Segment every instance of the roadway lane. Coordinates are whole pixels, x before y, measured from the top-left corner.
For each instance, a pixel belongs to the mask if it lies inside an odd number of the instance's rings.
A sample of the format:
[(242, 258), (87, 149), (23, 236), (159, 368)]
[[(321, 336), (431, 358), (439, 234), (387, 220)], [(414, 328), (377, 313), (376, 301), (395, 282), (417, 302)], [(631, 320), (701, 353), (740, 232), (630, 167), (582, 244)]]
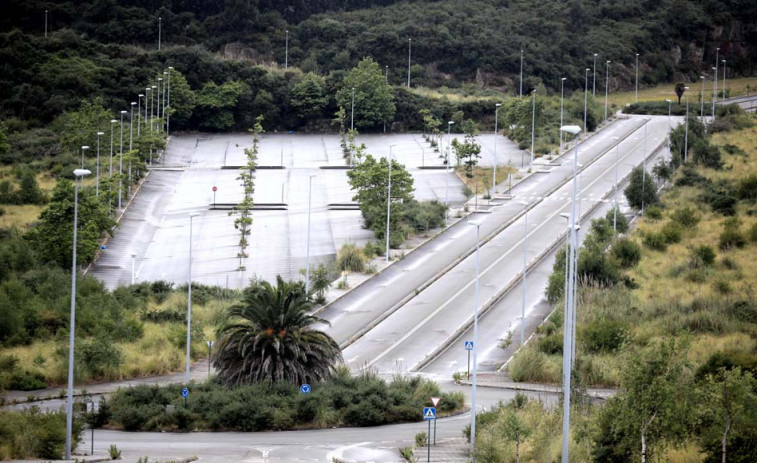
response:
[[(468, 324), (472, 319), (475, 288), (475, 254), (469, 256), (450, 271), (418, 294), (357, 341), (345, 349), (343, 353), (346, 362), (354, 369), (370, 366), (381, 372), (392, 372), (401, 367), (413, 370), (430, 354), (446, 345), (456, 337), (456, 330)], [(481, 306), (485, 307), (497, 298), (506, 285), (518, 283), (522, 266), (524, 221), (522, 216), (481, 248)], [(565, 226), (558, 214), (569, 212), (572, 183), (567, 183), (543, 200), (532, 194), (520, 194), (515, 197), (528, 202), (530, 209), (528, 215), (529, 223), (527, 260), (531, 262), (544, 252), (562, 236)], [(603, 157), (585, 168), (583, 174), (583, 197), (589, 200), (602, 198), (614, 186), (615, 164), (614, 149), (612, 155)], [(618, 167), (620, 177), (627, 175), (634, 165), (640, 164), (645, 152), (643, 130), (637, 132), (620, 144), (620, 157), (622, 161)], [(667, 118), (656, 118), (650, 121), (646, 145), (649, 150), (663, 142), (667, 134)], [(525, 208), (516, 201), (511, 201), (497, 209), (516, 215)], [(562, 166), (556, 167), (551, 175), (558, 177), (569, 176), (572, 169), (571, 162), (565, 162)], [(465, 235), (475, 238), (475, 231), (468, 225), (452, 237), (459, 240)], [(495, 219), (495, 214), (475, 217), (483, 221), (481, 227)]]
[[(367, 331), (414, 295), (421, 291), (429, 284), (446, 268), (451, 268), (475, 248), (475, 235), (465, 221), (460, 221), (442, 232), (426, 245), (417, 249), (376, 276), (325, 308), (319, 315), (331, 323), (328, 331), (335, 340), (343, 346)], [(587, 165), (610, 149), (615, 142), (613, 136), (623, 138), (630, 135), (644, 123), (644, 118), (635, 117), (619, 120), (578, 146), (580, 162)], [(533, 198), (545, 195), (565, 184), (572, 175), (572, 169), (568, 166), (560, 166), (549, 173), (532, 175), (513, 187), (512, 194)], [(481, 225), (481, 239), (495, 235), (504, 227), (523, 214), (523, 207), (494, 207)], [(654, 119), (657, 124), (662, 124), (667, 130), (667, 117)], [(563, 162), (571, 157), (563, 155), (558, 161)], [(451, 296), (455, 291), (446, 291), (442, 295)], [(360, 359), (368, 361), (373, 359), (360, 355)], [(530, 199), (531, 204), (536, 204), (540, 200)]]

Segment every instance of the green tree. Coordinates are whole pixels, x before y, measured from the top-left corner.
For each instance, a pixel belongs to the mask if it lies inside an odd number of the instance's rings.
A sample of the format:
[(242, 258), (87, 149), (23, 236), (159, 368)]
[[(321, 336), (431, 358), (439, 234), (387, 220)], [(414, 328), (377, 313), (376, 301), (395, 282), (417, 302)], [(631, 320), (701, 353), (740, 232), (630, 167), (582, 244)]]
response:
[(378, 64), (372, 58), (368, 57), (361, 60), (344, 78), (341, 89), (335, 94), (338, 107), (346, 108), (348, 116), (352, 108), (352, 89), (355, 88), (354, 103), (355, 126), (365, 128), (376, 127), (392, 119), (396, 109), (394, 102), (393, 90), (386, 81), (383, 73)]
[[(61, 179), (53, 191), (52, 198), (46, 209), (41, 213), (38, 224), (28, 232), (28, 237), (40, 261), (53, 263), (64, 269), (71, 267), (71, 260), (73, 240), (74, 190), (74, 183), (66, 179)], [(77, 255), (77, 264), (82, 265), (92, 261), (94, 253), (98, 246), (98, 240), (116, 224), (110, 217), (106, 205), (96, 198), (93, 191), (88, 188), (79, 191), (78, 218)]]
[(312, 304), (305, 293), (303, 282), (286, 282), (278, 275), (276, 286), (264, 281), (252, 285), (245, 290), (242, 301), (228, 309), (225, 324), (220, 331), (221, 338), (218, 353), (214, 361), (220, 380), (228, 386), (249, 383), (270, 383), (284, 381), (296, 385), (327, 380), (334, 372), (336, 363), (341, 360), (341, 352), (337, 343), (327, 334), (313, 328), (313, 324), (328, 324), (328, 322), (308, 314)]
[(686, 90), (685, 85), (684, 83), (680, 82), (676, 84), (674, 89), (678, 99), (678, 105), (682, 104), (681, 103), (681, 99)]
[(251, 232), (252, 218), (253, 196), (255, 187), (254, 180), (254, 173), (257, 166), (257, 161), (259, 137), (263, 131), (262, 126), (262, 116), (258, 116), (255, 123), (254, 128), (249, 131), (253, 134), (253, 142), (252, 147), (244, 150), (247, 160), (245, 168), (241, 169), (237, 180), (240, 180), (242, 185), (244, 194), (243, 199), (234, 209), (229, 215), (238, 214), (234, 221), (234, 227), (239, 231), (240, 235), (239, 245), (240, 249), (238, 253), (239, 263), (239, 269), (244, 270), (243, 259), (248, 257), (246, 250), (249, 244), (248, 237)]
[[(714, 458), (719, 452), (722, 462), (747, 462), (757, 454), (757, 442), (749, 434), (755, 435), (754, 425), (757, 421), (757, 382), (751, 373), (737, 367), (730, 370), (721, 369), (717, 374), (707, 376), (700, 387), (699, 402), (707, 405), (699, 409), (699, 421), (703, 427), (700, 437), (702, 447), (708, 450)], [(728, 442), (737, 442), (736, 448), (729, 452)]]
[(250, 87), (244, 82), (235, 80), (218, 85), (211, 81), (204, 85), (202, 89), (196, 94), (196, 105), (195, 109), (196, 117), (199, 121), (199, 126), (204, 129), (214, 131), (222, 131), (234, 127), (235, 123), (233, 111), (238, 101), (242, 96), (250, 93)]
[(88, 153), (84, 153), (90, 155), (95, 154), (95, 147), (97, 143), (97, 132), (101, 131), (105, 132), (110, 126), (110, 121), (113, 117), (112, 113), (104, 107), (102, 98), (98, 97), (91, 101), (87, 100), (82, 101), (78, 110), (68, 112), (63, 114), (56, 123), (60, 128), (60, 140), (66, 150), (77, 155), (77, 159), (80, 154), (81, 146), (87, 145), (91, 147)]
[(296, 112), (297, 116), (303, 119), (309, 119), (321, 117), (324, 109), (328, 103), (328, 98), (325, 92), (325, 82), (321, 77), (309, 71), (293, 88), (290, 104)]
[(22, 168), (18, 174), (19, 182), (19, 189), (16, 194), (20, 204), (43, 204), (46, 200), (45, 193), (40, 188), (36, 179), (35, 173), (30, 168)]
[(195, 92), (190, 87), (186, 79), (183, 74), (176, 70), (172, 70), (170, 76), (170, 106), (166, 107), (169, 117), (169, 126), (173, 129), (186, 129), (193, 114), (197, 102), (197, 98)]
[[(377, 161), (372, 155), (367, 155), (365, 160), (347, 173), (351, 189), (357, 191), (352, 199), (359, 203), (366, 227), (374, 231), (378, 238), (384, 238), (387, 207), (389, 164), (385, 157)], [(400, 219), (397, 213), (400, 201), (410, 201), (413, 197), (413, 178), (401, 163), (393, 159), (391, 165), (392, 187), (391, 191), (392, 195), (390, 233), (395, 231)]]
[(466, 133), (464, 142), (459, 142), (455, 138), (451, 143), (456, 155), (458, 165), (462, 162), (464, 167), (465, 173), (468, 178), (473, 178), (473, 169), (477, 164), (480, 158), (481, 146), (477, 141), (475, 137), (475, 126), (471, 120), (468, 120), (466, 124), (464, 124)]
[(4, 160), (8, 154), (10, 150), (8, 140), (2, 128), (0, 128), (0, 161)]
[(645, 176), (641, 165), (633, 169), (629, 183), (624, 192), (630, 206), (638, 210), (647, 206), (657, 204), (659, 201), (657, 190), (651, 175), (647, 172)]
[(501, 422), (502, 433), (506, 439), (515, 442), (515, 453), (516, 463), (520, 463), (520, 444), (530, 435), (531, 431), (527, 424), (519, 417), (518, 412), (513, 406), (504, 407), (502, 411), (504, 415)]

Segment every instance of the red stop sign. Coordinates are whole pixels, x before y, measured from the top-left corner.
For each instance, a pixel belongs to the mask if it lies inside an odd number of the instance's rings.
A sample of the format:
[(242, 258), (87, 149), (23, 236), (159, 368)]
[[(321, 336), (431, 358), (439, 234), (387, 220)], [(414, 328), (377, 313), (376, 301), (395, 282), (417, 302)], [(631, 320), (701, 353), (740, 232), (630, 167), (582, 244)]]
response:
[(215, 186), (213, 186), (212, 189), (213, 192), (216, 192), (217, 191), (217, 187)]

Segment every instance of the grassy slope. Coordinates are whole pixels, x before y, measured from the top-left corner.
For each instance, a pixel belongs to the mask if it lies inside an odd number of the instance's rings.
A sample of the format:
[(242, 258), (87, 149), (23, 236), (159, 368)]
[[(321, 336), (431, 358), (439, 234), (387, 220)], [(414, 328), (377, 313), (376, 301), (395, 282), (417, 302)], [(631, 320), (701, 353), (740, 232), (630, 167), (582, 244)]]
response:
[[(614, 386), (618, 384), (621, 358), (617, 353), (586, 354), (582, 349), (583, 327), (592, 322), (609, 318), (622, 321), (627, 328), (627, 342), (639, 345), (658, 337), (676, 337), (690, 341), (689, 359), (695, 369), (702, 364), (715, 352), (729, 350), (754, 355), (757, 350), (757, 326), (735, 319), (729, 309), (732, 303), (740, 300), (753, 301), (757, 277), (757, 262), (754, 258), (757, 243), (750, 243), (740, 249), (719, 250), (718, 242), (725, 218), (712, 212), (697, 199), (698, 192), (691, 187), (676, 187), (663, 196), (664, 206), (661, 219), (655, 220), (648, 217), (641, 219), (631, 237), (641, 244), (644, 233), (658, 230), (667, 222), (672, 212), (683, 207), (694, 208), (701, 219), (697, 226), (684, 231), (681, 242), (669, 246), (664, 253), (644, 247), (641, 263), (626, 274), (640, 286), (632, 290), (617, 287), (605, 290), (583, 288), (579, 307), (578, 356), (587, 363), (584, 374), (589, 383), (598, 386)], [(718, 145), (733, 144), (743, 149), (748, 157), (723, 154), (726, 167), (720, 171), (698, 168), (699, 173), (712, 179), (725, 178), (737, 180), (749, 174), (757, 174), (757, 126), (741, 131), (717, 134), (712, 139)], [(509, 365), (510, 374), (518, 380), (560, 383), (561, 354), (548, 355), (538, 349), (538, 338)], [(690, 249), (700, 245), (710, 245), (717, 253), (714, 265), (706, 269), (696, 270), (689, 267)], [(740, 230), (745, 233), (757, 222), (755, 205), (746, 205), (742, 202), (738, 207)], [(560, 327), (557, 336), (562, 339)]]

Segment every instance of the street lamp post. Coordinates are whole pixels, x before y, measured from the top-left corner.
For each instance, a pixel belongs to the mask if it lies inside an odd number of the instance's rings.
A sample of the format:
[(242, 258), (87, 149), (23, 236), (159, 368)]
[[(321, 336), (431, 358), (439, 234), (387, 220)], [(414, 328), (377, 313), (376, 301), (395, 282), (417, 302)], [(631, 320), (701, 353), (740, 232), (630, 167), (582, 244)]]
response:
[(493, 141), (494, 147), (493, 154), (494, 152), (494, 166), (493, 171), (492, 192), (490, 198), (496, 191), (496, 182), (497, 160), (497, 145), (498, 123), (498, 112), (502, 104), (497, 102), (495, 105), (495, 118), (494, 137)]
[(685, 143), (684, 156), (683, 163), (687, 162), (688, 148), (688, 128), (689, 108), (689, 104), (688, 93), (689, 87), (683, 87), (686, 92), (686, 105), (685, 128)]
[(724, 59), (722, 60), (723, 66), (723, 91), (722, 100), (723, 102), (726, 98), (726, 60)]
[[(563, 362), (563, 391), (564, 395), (563, 408), (562, 463), (569, 463), (570, 425), (571, 372), (571, 354), (572, 315), (568, 314), (564, 317)], [(576, 143), (574, 158), (573, 194), (571, 218), (571, 235), (570, 254), (575, 255), (576, 239), (576, 226), (575, 222), (576, 210), (577, 177), (576, 173), (578, 161), (578, 144)], [(571, 299), (568, 310), (572, 312), (572, 305), (573, 301), (571, 295), (573, 291), (574, 280), (572, 277), (575, 271), (575, 259), (571, 258), (569, 265), (569, 283), (568, 294)], [(578, 126), (564, 126), (560, 129), (577, 137), (581, 130)]]
[(700, 98), (700, 121), (703, 125), (704, 123), (704, 115), (703, 111), (704, 103), (704, 86), (705, 76), (701, 75), (703, 76), (700, 76), (701, 83)]
[(155, 85), (151, 86), (152, 91), (150, 94), (150, 133), (153, 133), (153, 124), (155, 117), (155, 107), (154, 109), (155, 92), (157, 87)]
[(616, 144), (615, 176), (614, 197), (613, 227), (613, 235), (615, 236), (617, 232), (617, 223), (618, 201), (618, 174), (619, 154), (619, 150), (620, 140), (617, 136), (612, 138)]
[(608, 117), (607, 112), (608, 114), (608, 106), (609, 84), (609, 64), (612, 62), (608, 60), (607, 62), (606, 60), (606, 85), (605, 106), (604, 121), (606, 122)]
[(449, 172), (449, 166), (450, 162), (449, 157), (449, 146), (450, 142), (449, 140), (451, 136), (451, 127), (454, 123), (454, 121), (448, 121), (448, 130), (447, 145), (445, 148), (446, 170), (445, 181), (445, 207), (448, 207), (448, 194)]
[[(74, 362), (75, 319), (75, 310), (76, 304), (75, 300), (76, 292), (77, 240), (78, 216), (78, 189), (74, 184), (74, 191), (75, 201), (73, 231), (72, 262), (72, 270), (70, 312), (69, 339), (68, 374), (67, 392), (66, 413), (66, 428), (65, 459), (70, 461), (71, 457), (73, 415)], [(75, 169), (74, 174), (76, 179), (83, 180), (84, 176), (91, 174), (90, 170), (80, 169)]]
[(98, 131), (97, 134), (97, 144), (96, 167), (96, 197), (99, 197), (99, 187), (100, 165), (100, 152), (101, 136), (104, 135), (104, 132)]
[(533, 95), (532, 101), (533, 99), (532, 108), (532, 125), (531, 144), (530, 167), (534, 167), (533, 166), (535, 156), (534, 152), (535, 146), (535, 105), (536, 93), (537, 91), (535, 87), (532, 93)]
[(519, 93), (522, 98), (523, 94), (523, 49), (521, 49), (520, 52), (520, 89)]
[(199, 213), (189, 213), (190, 221), (189, 246), (188, 277), (188, 302), (187, 325), (187, 335), (186, 358), (185, 384), (189, 385), (190, 379), (190, 363), (191, 341), (191, 320), (192, 298), (192, 249), (193, 227), (193, 218), (198, 216)]
[[(355, 91), (355, 87), (352, 87), (351, 111), (351, 131), (354, 131), (354, 109)], [(351, 149), (350, 150), (350, 167), (354, 166), (353, 165), (353, 153)]]
[(164, 74), (163, 83), (162, 107), (161, 112), (163, 116), (163, 124), (167, 123), (166, 122), (166, 98), (168, 79), (168, 71), (163, 71), (163, 76)]
[(672, 101), (673, 100), (669, 99), (664, 100), (667, 102), (669, 106), (668, 119), (668, 130), (667, 143), (669, 152), (671, 155), (671, 159), (672, 157), (672, 153), (670, 153), (671, 147), (671, 113)]
[(636, 81), (635, 88), (635, 102), (638, 102), (638, 86), (639, 66), (639, 55), (640, 54), (636, 53), (636, 73), (635, 71), (636, 76), (635, 81)]
[[(111, 119), (110, 123), (111, 123), (110, 151), (109, 168), (109, 191), (112, 196), (113, 186), (112, 178), (113, 176), (113, 159), (114, 151), (113, 147), (114, 135), (114, 125), (119, 122), (115, 119)], [(109, 212), (110, 210), (112, 200), (112, 197), (108, 197)]]
[(306, 279), (305, 283), (306, 289), (306, 296), (309, 295), (310, 281), (309, 277), (310, 275), (310, 241), (311, 221), (311, 217), (312, 181), (315, 175), (310, 175), (309, 178), (308, 212), (307, 229), (307, 239), (306, 262)]
[[(161, 119), (161, 84), (164, 78), (158, 77), (157, 80), (157, 93), (155, 105), (156, 105), (156, 113), (157, 119)], [(160, 126), (156, 120), (155, 129), (156, 133), (160, 133)]]
[(472, 393), (471, 416), (471, 435), (470, 433), (471, 453), (475, 450), (476, 411), (477, 370), (478, 331), (479, 290), (480, 282), (479, 269), (480, 271), (480, 230), (481, 220), (472, 220), (467, 223), (476, 227), (476, 259), (475, 264), (476, 274), (474, 312), (473, 356), (473, 370)]
[(528, 227), (528, 210), (529, 202), (521, 201), (518, 203), (524, 206), (524, 232), (523, 255), (522, 286), (522, 301), (521, 320), (520, 345), (523, 346), (525, 341), (525, 312), (526, 300), (527, 278), (527, 249)]
[[(564, 97), (564, 83), (567, 78), (563, 77), (561, 80), (561, 89), (560, 112), (560, 127), (564, 126), (563, 125), (563, 119)], [(562, 142), (563, 138), (563, 132), (558, 130), (559, 134), (559, 152), (558, 154), (562, 153), (563, 146)]]
[[(147, 129), (148, 120), (151, 126), (151, 121), (149, 117), (149, 113), (148, 110), (149, 106), (147, 101), (148, 95), (151, 99), (152, 92), (152, 88), (150, 87), (146, 87), (145, 92), (146, 90), (145, 97), (145, 118), (144, 116), (146, 129), (147, 131)], [(149, 131), (152, 132), (152, 130)]]
[(715, 107), (717, 100), (717, 80), (719, 57), (719, 52), (720, 48), (718, 47), (716, 50), (716, 58), (715, 63), (717, 64), (713, 67), (714, 71), (714, 83), (713, 98), (712, 109), (713, 121), (715, 116)]
[(389, 262), (390, 258), (390, 217), (391, 209), (390, 211), (391, 199), (391, 189), (392, 167), (392, 148), (396, 145), (389, 145), (388, 168), (388, 180), (387, 203), (387, 210), (386, 233), (386, 262)]
[(119, 163), (119, 175), (118, 182), (119, 180), (118, 197), (118, 208), (121, 209), (122, 207), (122, 178), (123, 156), (123, 118), (127, 111), (123, 110), (119, 112), (121, 117), (120, 124), (120, 140)]
[(131, 255), (131, 285), (134, 285), (136, 280), (135, 273), (135, 263), (136, 253), (133, 252), (129, 255)]
[(168, 111), (166, 114), (166, 135), (169, 135), (170, 131), (170, 116), (171, 110), (170, 95), (170, 91), (171, 87), (170, 82), (171, 72), (174, 68), (170, 65), (168, 68), (168, 78), (167, 85), (168, 83), (167, 100), (167, 107)]
[(641, 214), (644, 215), (645, 205), (645, 184), (646, 170), (645, 165), (647, 153), (646, 151), (647, 145), (647, 127), (649, 120), (648, 118), (644, 124), (643, 148), (642, 169), (642, 203)]
[(132, 160), (133, 140), (133, 114), (134, 106), (138, 103), (134, 102), (130, 103), (131, 108), (130, 117), (129, 140), (129, 155), (128, 166), (129, 194), (131, 189), (132, 183)]
[(285, 49), (285, 70), (289, 69), (288, 68), (288, 46), (289, 36), (289, 32), (290, 31), (286, 30)]
[[(587, 114), (588, 92), (588, 76), (589, 68), (585, 68), (585, 95), (584, 118), (584, 132), (588, 132), (587, 123)], [(578, 138), (576, 138), (576, 143), (578, 143)]]
[(44, 32), (44, 37), (47, 38), (48, 36), (48, 10), (45, 10)]
[(81, 146), (81, 169), (85, 168), (84, 167), (84, 159), (85, 151), (89, 149), (90, 147), (86, 145), (82, 145), (84, 146)]
[(408, 62), (407, 83), (407, 87), (409, 90), (410, 86), (411, 66), (411, 46), (412, 38), (408, 38)]
[(593, 57), (593, 70), (592, 68), (593, 76), (593, 90), (592, 95), (595, 96), (596, 94), (596, 61), (598, 54), (594, 52)]
[(158, 39), (158, 51), (162, 50), (161, 49), (161, 45), (162, 27), (162, 19), (160, 16), (159, 18)]
[(141, 135), (141, 103), (142, 99), (144, 96), (144, 94), (138, 94), (138, 100), (137, 105), (138, 103), (138, 108), (137, 115), (138, 113), (137, 135), (138, 139)]

